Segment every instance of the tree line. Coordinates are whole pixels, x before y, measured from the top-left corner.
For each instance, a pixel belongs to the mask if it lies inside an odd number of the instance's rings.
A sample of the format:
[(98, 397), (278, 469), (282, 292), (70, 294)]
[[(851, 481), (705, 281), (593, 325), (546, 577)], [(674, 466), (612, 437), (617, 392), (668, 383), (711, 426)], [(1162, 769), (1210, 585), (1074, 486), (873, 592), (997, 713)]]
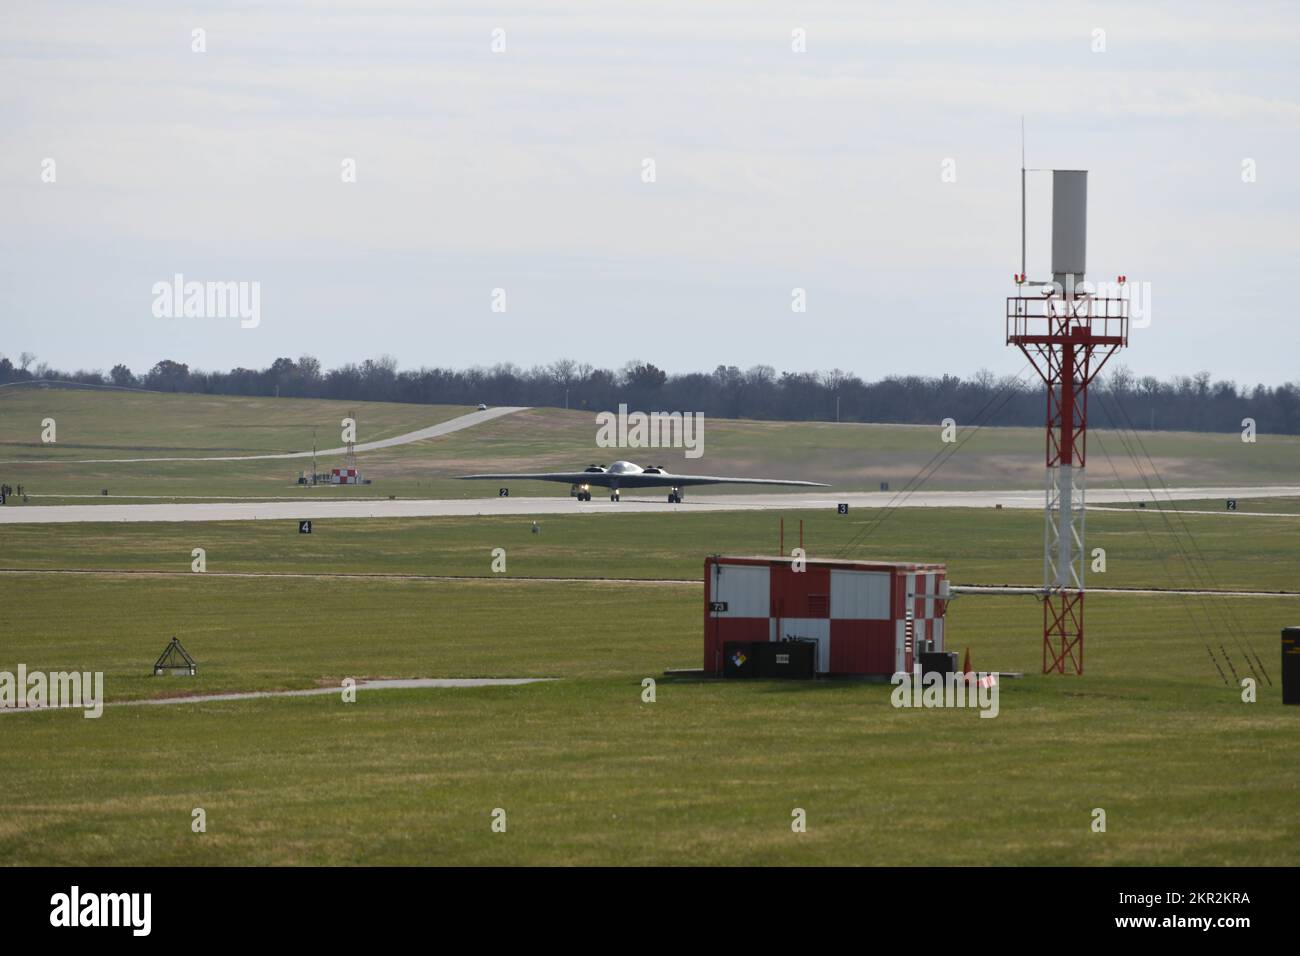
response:
[[(770, 366), (718, 366), (711, 372), (668, 373), (647, 362), (634, 359), (616, 371), (566, 359), (525, 369), (509, 363), (464, 369), (430, 368), (399, 370), (396, 359), (386, 356), (325, 370), (315, 357), (279, 358), (265, 368), (206, 372), (166, 358), (140, 376), (121, 363), (108, 371), (59, 371), (23, 352), (17, 363), (0, 355), (0, 386), (30, 381), (220, 395), (271, 396), (430, 404), (544, 406), (599, 411), (627, 404), (630, 410), (703, 412), (708, 417), (792, 421), (827, 421), (935, 424), (950, 416), (961, 426), (977, 421), (992, 425), (1042, 426), (1045, 413), (1044, 387), (1034, 372), (1026, 370), (1020, 377), (998, 376), (984, 369), (969, 377), (888, 376), (872, 383), (845, 371), (781, 372)], [(1112, 414), (1140, 429), (1240, 432), (1244, 418), (1254, 418), (1260, 433), (1300, 434), (1300, 383), (1246, 386), (1215, 380), (1205, 371), (1161, 381), (1117, 365), (1095, 383), (1091, 413), (1093, 424), (1110, 425)]]

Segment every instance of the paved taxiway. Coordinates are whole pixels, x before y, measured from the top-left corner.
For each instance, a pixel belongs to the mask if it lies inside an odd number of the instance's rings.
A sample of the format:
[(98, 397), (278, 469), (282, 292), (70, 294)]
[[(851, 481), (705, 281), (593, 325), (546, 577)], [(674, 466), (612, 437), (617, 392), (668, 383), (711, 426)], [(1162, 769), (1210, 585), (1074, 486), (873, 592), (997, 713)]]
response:
[[(709, 494), (671, 505), (662, 497), (626, 497), (616, 504), (603, 497), (582, 504), (564, 494), (545, 497), (481, 497), (458, 499), (250, 501), (190, 502), (147, 504), (51, 505), (12, 505), (0, 508), (0, 525), (90, 522), (170, 522), (385, 518), (494, 515), (539, 516), (561, 514), (596, 515), (638, 513), (835, 509), (838, 503), (848, 503), (851, 513), (856, 509), (935, 507), (1043, 509), (1043, 490), (995, 492), (985, 491), (918, 491), (904, 500), (895, 492), (837, 493), (818, 490), (814, 492), (754, 494)], [(1300, 486), (1261, 486), (1257, 487), (1200, 487), (1174, 488), (1160, 494), (1159, 501), (1300, 496)], [(1156, 502), (1150, 495), (1118, 489), (1097, 489), (1088, 492), (1089, 505), (1119, 504), (1142, 501)], [(1241, 513), (1222, 512), (1231, 518)]]

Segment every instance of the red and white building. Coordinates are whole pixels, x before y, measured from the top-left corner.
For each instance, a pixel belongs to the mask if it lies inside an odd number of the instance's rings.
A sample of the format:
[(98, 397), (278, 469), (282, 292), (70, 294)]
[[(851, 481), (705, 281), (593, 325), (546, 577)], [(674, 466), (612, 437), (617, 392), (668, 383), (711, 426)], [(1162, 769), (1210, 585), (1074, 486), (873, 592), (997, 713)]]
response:
[(362, 482), (358, 469), (354, 467), (347, 467), (345, 468), (335, 468), (331, 470), (330, 484), (361, 484)]
[(793, 559), (786, 557), (712, 557), (705, 560), (704, 617), (704, 672), (721, 675), (726, 641), (777, 641), (799, 637), (817, 642), (815, 672), (830, 675), (887, 675), (912, 669), (914, 654), (924, 650), (943, 651), (948, 588), (945, 565), (807, 559), (801, 572), (794, 570)]

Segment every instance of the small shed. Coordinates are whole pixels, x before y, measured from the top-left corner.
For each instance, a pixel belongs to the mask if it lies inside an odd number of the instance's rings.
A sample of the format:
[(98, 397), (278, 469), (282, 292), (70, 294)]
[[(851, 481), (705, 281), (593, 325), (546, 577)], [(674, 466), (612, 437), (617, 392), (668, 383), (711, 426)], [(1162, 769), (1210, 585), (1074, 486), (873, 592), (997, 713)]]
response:
[(711, 556), (704, 563), (704, 672), (719, 675), (723, 674), (725, 645), (730, 642), (815, 641), (814, 672), (820, 675), (854, 675), (885, 676), (912, 669), (914, 656), (926, 651), (944, 651), (944, 621), (949, 595), (945, 564), (811, 559), (759, 556), (743, 557)]

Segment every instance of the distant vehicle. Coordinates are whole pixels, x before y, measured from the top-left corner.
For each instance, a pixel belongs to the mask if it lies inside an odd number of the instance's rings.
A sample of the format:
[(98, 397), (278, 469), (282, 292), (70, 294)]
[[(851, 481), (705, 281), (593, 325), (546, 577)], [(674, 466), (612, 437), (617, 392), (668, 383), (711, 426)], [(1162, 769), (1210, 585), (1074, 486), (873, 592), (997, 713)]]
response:
[(686, 475), (673, 474), (661, 467), (656, 466), (645, 468), (629, 461), (615, 461), (608, 467), (593, 464), (580, 472), (564, 472), (524, 474), (487, 474), (460, 476), (461, 480), (534, 480), (571, 483), (570, 495), (581, 501), (591, 501), (591, 486), (609, 488), (611, 501), (620, 501), (620, 488), (669, 487), (668, 502), (681, 504), (683, 497), (682, 488), (693, 485), (736, 484), (796, 486), (803, 487), (830, 487), (823, 483), (793, 480)]
[(478, 410), (487, 410), (488, 406), (487, 405), (483, 403), (479, 403), (478, 406)]

